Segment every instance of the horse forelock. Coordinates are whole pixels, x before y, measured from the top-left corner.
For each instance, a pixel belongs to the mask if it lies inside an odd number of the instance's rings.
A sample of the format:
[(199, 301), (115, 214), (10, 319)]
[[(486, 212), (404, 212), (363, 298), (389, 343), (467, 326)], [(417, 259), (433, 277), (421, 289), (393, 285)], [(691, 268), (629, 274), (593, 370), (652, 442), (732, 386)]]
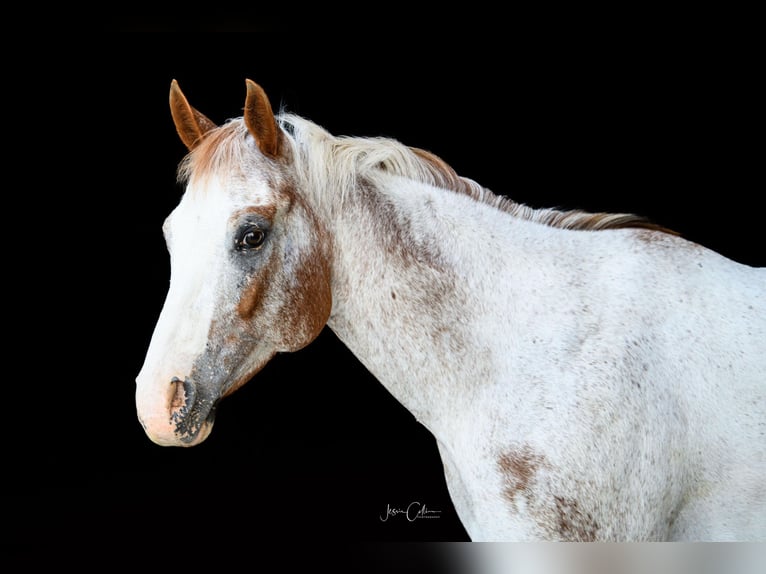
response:
[[(361, 180), (374, 184), (391, 175), (400, 176), (461, 194), (517, 217), (554, 227), (577, 230), (596, 230), (626, 228), (642, 228), (674, 233), (638, 215), (623, 213), (589, 212), (577, 209), (533, 208), (496, 194), (471, 179), (459, 175), (447, 162), (429, 151), (404, 145), (393, 138), (334, 136), (318, 125), (295, 114), (281, 113), (276, 117), (296, 162), (296, 176), (302, 181), (304, 190), (313, 196), (314, 201), (337, 208), (357, 189)], [(203, 180), (214, 174), (243, 174), (257, 152), (242, 118), (234, 118), (208, 133), (202, 142), (182, 160), (178, 170), (178, 182), (189, 183)]]
[(215, 175), (223, 174), (230, 175), (244, 174), (254, 155), (255, 142), (247, 137), (249, 132), (242, 118), (235, 118), (208, 132), (196, 148), (186, 155), (179, 165), (177, 173), (178, 181), (183, 184), (192, 184), (204, 181)]

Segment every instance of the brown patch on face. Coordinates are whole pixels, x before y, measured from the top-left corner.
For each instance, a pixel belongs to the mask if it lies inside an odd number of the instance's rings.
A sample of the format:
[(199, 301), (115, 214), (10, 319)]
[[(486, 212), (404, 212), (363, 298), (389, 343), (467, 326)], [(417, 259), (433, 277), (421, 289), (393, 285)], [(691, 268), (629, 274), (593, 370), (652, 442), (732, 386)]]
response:
[(268, 203), (268, 204), (253, 206), (249, 206), (236, 211), (232, 215), (230, 219), (235, 220), (240, 219), (248, 214), (256, 214), (266, 219), (271, 222), (275, 218), (277, 211), (277, 207), (275, 203)]
[(583, 511), (576, 500), (569, 499), (559, 496), (554, 496), (556, 517), (557, 519), (557, 531), (562, 540), (577, 542), (590, 542), (595, 541), (599, 526), (590, 513)]
[[(234, 217), (240, 217), (252, 212), (272, 222), (277, 218), (277, 214), (286, 221), (297, 208), (303, 207), (302, 214), (294, 215), (308, 217), (315, 234), (304, 246), (298, 238), (300, 247), (294, 244), (287, 250), (277, 248), (273, 250), (268, 261), (264, 261), (242, 290), (236, 310), (240, 319), (250, 322), (258, 319), (260, 332), (272, 333), (269, 337), (279, 350), (285, 352), (299, 350), (316, 338), (329, 318), (332, 302), (330, 279), (329, 242), (326, 231), (288, 184), (280, 189), (279, 197), (284, 201), (261, 206), (250, 206), (239, 211)], [(288, 246), (292, 240), (289, 236), (282, 239)]]
[(528, 445), (516, 450), (512, 450), (502, 454), (498, 459), (498, 466), (503, 478), (503, 495), (515, 508), (516, 498), (519, 494), (524, 494), (529, 488), (538, 470), (545, 465), (545, 457), (534, 452)]
[(313, 253), (305, 256), (295, 270), (294, 287), (288, 295), (286, 304), (282, 306), (277, 320), (284, 326), (282, 343), (287, 351), (295, 351), (304, 347), (317, 337), (329, 318), (332, 306), (332, 298), (330, 280), (330, 268), (328, 259), (321, 254), (320, 250), (316, 249)]
[(251, 278), (248, 284), (242, 292), (237, 308), (237, 312), (240, 317), (245, 320), (250, 320), (263, 305), (266, 288), (271, 274), (270, 267), (267, 265), (260, 274)]

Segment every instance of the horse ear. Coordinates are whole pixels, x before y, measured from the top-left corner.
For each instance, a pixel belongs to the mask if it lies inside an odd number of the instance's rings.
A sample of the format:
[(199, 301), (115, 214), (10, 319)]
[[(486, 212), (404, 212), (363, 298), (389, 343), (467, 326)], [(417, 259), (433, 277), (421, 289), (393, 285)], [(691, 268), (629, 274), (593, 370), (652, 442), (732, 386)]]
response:
[(190, 151), (195, 148), (203, 138), (205, 134), (216, 127), (215, 123), (191, 106), (184, 95), (181, 91), (176, 80), (174, 78), (171, 83), (170, 94), (170, 102), (171, 114), (173, 118), (176, 129), (182, 141)]
[(249, 131), (254, 138), (261, 152), (268, 156), (274, 158), (279, 154), (280, 132), (269, 101), (263, 89), (252, 80), (246, 79), (247, 92), (244, 113), (244, 120)]

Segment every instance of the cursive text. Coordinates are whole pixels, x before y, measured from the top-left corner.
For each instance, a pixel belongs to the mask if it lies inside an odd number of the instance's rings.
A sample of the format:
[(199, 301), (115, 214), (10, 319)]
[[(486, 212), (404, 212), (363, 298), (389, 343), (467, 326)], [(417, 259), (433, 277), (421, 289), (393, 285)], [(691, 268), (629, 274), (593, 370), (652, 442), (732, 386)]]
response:
[(393, 507), (389, 504), (386, 505), (385, 514), (379, 517), (382, 522), (388, 521), (390, 517), (404, 516), (408, 522), (413, 522), (419, 519), (428, 519), (439, 518), (441, 511), (428, 508), (426, 505), (416, 501), (412, 501), (406, 508)]

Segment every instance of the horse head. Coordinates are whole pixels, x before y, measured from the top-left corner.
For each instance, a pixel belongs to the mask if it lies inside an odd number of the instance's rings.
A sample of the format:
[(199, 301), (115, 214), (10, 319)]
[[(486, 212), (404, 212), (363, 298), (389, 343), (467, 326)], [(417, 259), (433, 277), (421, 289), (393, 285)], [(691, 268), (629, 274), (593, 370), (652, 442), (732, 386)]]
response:
[(170, 286), (136, 384), (137, 415), (150, 439), (165, 446), (191, 446), (200, 443), (210, 434), (218, 401), (244, 384), (278, 352), (296, 351), (315, 339), (327, 321), (332, 305), (330, 286), (330, 249), (325, 225), (301, 198), (293, 172), (294, 163), (288, 135), (282, 130), (261, 87), (248, 79), (244, 115), (219, 126), (190, 105), (174, 79), (170, 91), (170, 110), (179, 136), (189, 151), (179, 170), (179, 177), (186, 185), (182, 198), (162, 226), (170, 256)]

